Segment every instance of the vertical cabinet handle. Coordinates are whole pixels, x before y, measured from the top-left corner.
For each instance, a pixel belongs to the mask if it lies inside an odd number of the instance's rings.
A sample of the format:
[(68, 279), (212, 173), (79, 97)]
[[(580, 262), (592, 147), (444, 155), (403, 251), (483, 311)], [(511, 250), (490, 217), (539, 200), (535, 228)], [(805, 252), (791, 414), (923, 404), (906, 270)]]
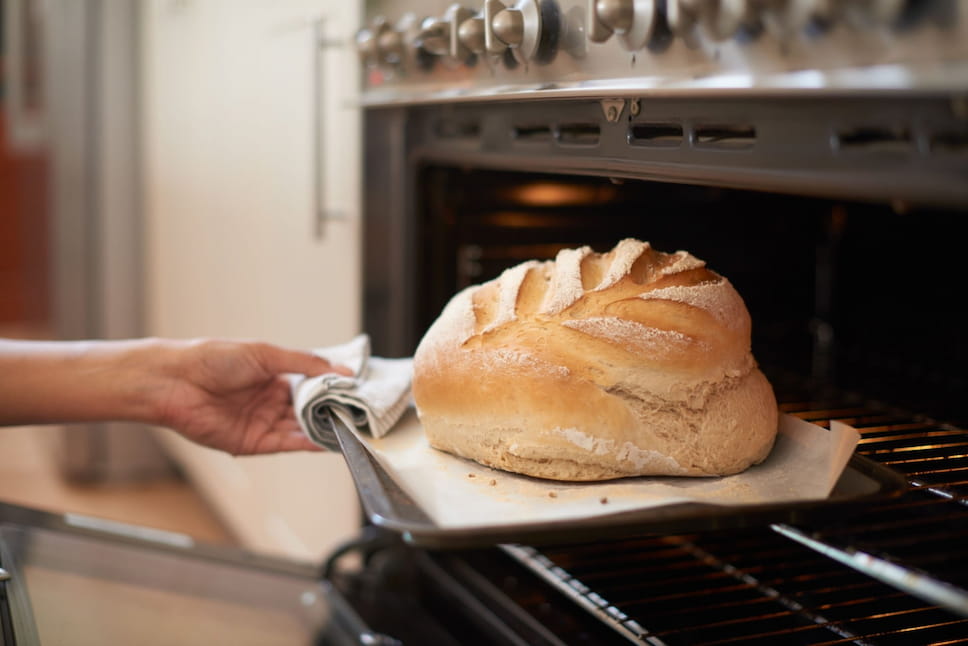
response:
[(343, 218), (343, 214), (328, 208), (326, 198), (326, 188), (327, 156), (325, 131), (327, 123), (326, 112), (325, 54), (327, 50), (340, 45), (337, 41), (327, 40), (325, 32), (325, 18), (319, 18), (313, 22), (313, 63), (312, 67), (313, 81), (313, 156), (314, 188), (313, 228), (315, 240), (321, 240), (325, 237), (325, 221)]
[(47, 29), (47, 8), (41, 3), (24, 0), (8, 0), (2, 3), (3, 32), (0, 36), (6, 45), (4, 77), (6, 81), (5, 101), (10, 127), (10, 141), (21, 150), (36, 150), (44, 146), (47, 135), (44, 120), (48, 69), (45, 63), (45, 56), (42, 50)]

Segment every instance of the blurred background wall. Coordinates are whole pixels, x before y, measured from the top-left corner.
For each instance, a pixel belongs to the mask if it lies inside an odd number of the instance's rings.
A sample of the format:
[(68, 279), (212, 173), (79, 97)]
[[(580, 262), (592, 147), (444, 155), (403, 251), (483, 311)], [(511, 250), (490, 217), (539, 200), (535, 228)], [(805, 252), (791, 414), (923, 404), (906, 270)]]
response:
[[(139, 336), (258, 338), (303, 349), (340, 342), (359, 332), (359, 116), (355, 106), (356, 57), (346, 45), (360, 17), (358, 0), (335, 5), (321, 0), (3, 0), (3, 106), (0, 123), (0, 335), (45, 338), (119, 338)], [(109, 424), (67, 428), (55, 434), (49, 448), (64, 479), (91, 482), (135, 482), (184, 475), (241, 543), (253, 549), (315, 559), (352, 533), (359, 521), (355, 494), (340, 455), (306, 454), (237, 459), (191, 445), (166, 430)]]

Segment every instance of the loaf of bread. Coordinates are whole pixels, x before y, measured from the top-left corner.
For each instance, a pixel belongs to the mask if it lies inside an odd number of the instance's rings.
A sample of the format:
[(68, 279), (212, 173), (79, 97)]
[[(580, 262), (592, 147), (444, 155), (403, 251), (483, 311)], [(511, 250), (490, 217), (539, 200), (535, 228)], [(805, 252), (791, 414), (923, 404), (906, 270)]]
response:
[(757, 366), (750, 349), (751, 323), (745, 303), (728, 280), (705, 267), (705, 263), (686, 252), (662, 253), (637, 240), (627, 239), (603, 255), (586, 248), (562, 250), (554, 261), (529, 261), (505, 271), (499, 278), (458, 293), (426, 333), (414, 356), (413, 392), (419, 416), (431, 446), (496, 468), (554, 480), (589, 481), (648, 475), (704, 476), (733, 474), (765, 459), (772, 447), (777, 429), (777, 407), (772, 388)]

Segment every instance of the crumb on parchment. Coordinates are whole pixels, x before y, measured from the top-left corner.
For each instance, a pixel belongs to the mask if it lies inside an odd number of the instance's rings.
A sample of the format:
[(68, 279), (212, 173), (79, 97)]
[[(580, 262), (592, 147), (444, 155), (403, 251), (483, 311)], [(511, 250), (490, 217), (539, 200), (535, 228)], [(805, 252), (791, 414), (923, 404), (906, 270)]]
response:
[(467, 476), (469, 478), (475, 478), (476, 476), (476, 474), (472, 473), (468, 473)]
[(549, 491), (547, 495), (551, 498), (557, 498), (557, 493), (554, 491)]
[(603, 505), (608, 503), (608, 499), (607, 497), (603, 497), (600, 499), (600, 503), (603, 504)]
[(491, 487), (492, 486), (496, 486), (497, 482), (495, 479), (491, 479), (489, 483)]

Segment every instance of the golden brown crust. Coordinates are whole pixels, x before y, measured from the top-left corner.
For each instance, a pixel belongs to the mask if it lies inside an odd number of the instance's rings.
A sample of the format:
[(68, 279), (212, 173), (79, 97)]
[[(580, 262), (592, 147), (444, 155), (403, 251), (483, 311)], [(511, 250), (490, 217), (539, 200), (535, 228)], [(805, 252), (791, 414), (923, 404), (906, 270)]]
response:
[(625, 240), (608, 254), (595, 254), (586, 248), (561, 252), (555, 262), (530, 262), (511, 269), (495, 280), (456, 295), (424, 337), (415, 355), (414, 397), (431, 445), (498, 468), (540, 477), (568, 480), (593, 480), (640, 475), (723, 475), (740, 471), (766, 457), (776, 433), (777, 411), (771, 387), (757, 368), (749, 350), (750, 322), (744, 303), (729, 283), (687, 253), (664, 254), (639, 241)]

